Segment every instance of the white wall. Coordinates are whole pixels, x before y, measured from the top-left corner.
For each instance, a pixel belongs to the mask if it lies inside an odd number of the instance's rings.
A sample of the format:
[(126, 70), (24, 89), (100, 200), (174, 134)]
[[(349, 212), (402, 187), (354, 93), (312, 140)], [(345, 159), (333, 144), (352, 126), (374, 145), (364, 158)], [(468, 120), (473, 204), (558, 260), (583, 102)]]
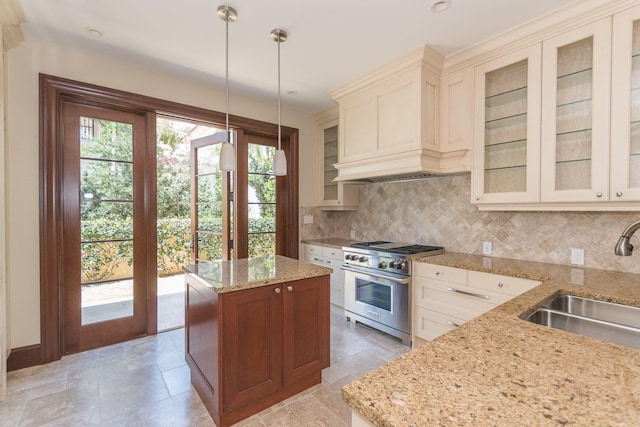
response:
[[(117, 62), (107, 55), (31, 42), (12, 49), (8, 56), (8, 83), (6, 159), (7, 217), (7, 283), (10, 290), (11, 323), (11, 346), (17, 348), (40, 343), (39, 251), (38, 150), (39, 139), (38, 92), (38, 74), (43, 73), (223, 112), (225, 108), (224, 89), (179, 77), (158, 67), (138, 62)], [(316, 161), (314, 157), (316, 132), (315, 122), (311, 116), (283, 106), (281, 124), (300, 129), (300, 206), (314, 205), (315, 189)], [(268, 103), (234, 94), (231, 85), (230, 100), (231, 114), (269, 122), (277, 122), (276, 102)]]

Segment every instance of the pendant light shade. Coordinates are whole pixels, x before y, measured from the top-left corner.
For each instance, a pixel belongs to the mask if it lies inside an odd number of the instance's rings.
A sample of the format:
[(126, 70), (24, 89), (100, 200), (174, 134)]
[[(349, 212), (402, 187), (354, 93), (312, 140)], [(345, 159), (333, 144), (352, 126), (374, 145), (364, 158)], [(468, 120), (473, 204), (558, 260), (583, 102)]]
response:
[(225, 142), (222, 143), (220, 154), (220, 162), (219, 166), (222, 171), (236, 171), (236, 159), (235, 148), (231, 143), (229, 124), (229, 37), (229, 30), (228, 32), (229, 22), (237, 21), (237, 11), (228, 5), (220, 5), (217, 10), (217, 14), (220, 19), (224, 20), (226, 24), (225, 45), (225, 88), (226, 110), (226, 129)]
[(278, 147), (275, 151), (273, 165), (273, 173), (277, 176), (283, 176), (287, 174), (287, 162), (285, 154), (281, 147), (281, 97), (280, 80), (281, 82), (280, 73), (280, 43), (287, 40), (287, 34), (284, 30), (278, 29), (273, 29), (270, 34), (272, 39), (277, 42), (278, 50), (278, 125)]

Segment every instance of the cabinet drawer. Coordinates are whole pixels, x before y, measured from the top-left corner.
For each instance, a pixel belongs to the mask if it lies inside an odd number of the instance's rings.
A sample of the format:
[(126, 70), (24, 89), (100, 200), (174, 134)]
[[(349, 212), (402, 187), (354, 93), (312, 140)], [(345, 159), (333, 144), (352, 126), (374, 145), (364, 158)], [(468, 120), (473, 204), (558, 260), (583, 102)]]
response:
[(419, 307), (417, 307), (414, 316), (414, 334), (418, 337), (427, 340), (432, 340), (456, 328), (455, 324), (459, 325), (465, 322), (452, 316), (447, 316), (440, 313)]
[(488, 291), (503, 294), (512, 297), (519, 295), (539, 285), (541, 282), (533, 280), (501, 275), (475, 271), (469, 271), (468, 282), (469, 287), (482, 289)]
[[(414, 305), (425, 308), (465, 320), (469, 320), (492, 309), (497, 305), (511, 298), (505, 295), (489, 292), (485, 290), (480, 290), (460, 285), (452, 285), (445, 282), (429, 281), (425, 281), (414, 288)], [(490, 298), (482, 298), (486, 296)]]
[(343, 261), (343, 251), (340, 249), (329, 247), (322, 247), (322, 255), (325, 257), (333, 259), (338, 260), (341, 262)]
[(306, 244), (304, 246), (304, 250), (305, 254), (311, 254), (321, 256), (322, 254), (322, 248), (321, 246)]
[(451, 267), (425, 263), (415, 262), (417, 263), (413, 263), (414, 269), (414, 275), (417, 276), (453, 283), (462, 284), (467, 284), (467, 270)]

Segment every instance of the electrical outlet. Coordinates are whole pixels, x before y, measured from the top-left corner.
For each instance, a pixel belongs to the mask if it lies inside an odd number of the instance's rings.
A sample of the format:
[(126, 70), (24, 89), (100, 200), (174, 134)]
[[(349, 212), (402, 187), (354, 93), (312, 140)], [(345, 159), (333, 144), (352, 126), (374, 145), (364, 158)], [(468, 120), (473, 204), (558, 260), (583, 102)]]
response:
[(483, 242), (483, 254), (486, 255), (491, 255), (492, 253), (492, 243), (490, 242)]
[(353, 239), (357, 238), (356, 237), (356, 235), (355, 230), (351, 230), (350, 234), (350, 238)]
[(584, 265), (584, 251), (583, 249), (571, 248), (571, 264), (574, 265)]

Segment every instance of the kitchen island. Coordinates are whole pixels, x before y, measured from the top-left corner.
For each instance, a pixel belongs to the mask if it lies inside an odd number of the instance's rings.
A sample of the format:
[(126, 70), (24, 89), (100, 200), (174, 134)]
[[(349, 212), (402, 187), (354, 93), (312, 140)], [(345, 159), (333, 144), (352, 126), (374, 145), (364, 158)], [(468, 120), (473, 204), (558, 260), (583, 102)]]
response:
[(191, 381), (218, 427), (228, 426), (321, 382), (321, 370), (329, 366), (329, 269), (281, 256), (226, 261), (212, 261), (186, 266), (185, 357), (191, 372)]
[(601, 270), (462, 254), (447, 253), (414, 261), (540, 280), (542, 284), (386, 365), (344, 386), (343, 397), (353, 410), (353, 426), (470, 426), (489, 425), (502, 426), (525, 425), (638, 425), (640, 418), (640, 351), (575, 334), (530, 323), (521, 318), (554, 295), (563, 293), (636, 306), (640, 306), (640, 275)]

